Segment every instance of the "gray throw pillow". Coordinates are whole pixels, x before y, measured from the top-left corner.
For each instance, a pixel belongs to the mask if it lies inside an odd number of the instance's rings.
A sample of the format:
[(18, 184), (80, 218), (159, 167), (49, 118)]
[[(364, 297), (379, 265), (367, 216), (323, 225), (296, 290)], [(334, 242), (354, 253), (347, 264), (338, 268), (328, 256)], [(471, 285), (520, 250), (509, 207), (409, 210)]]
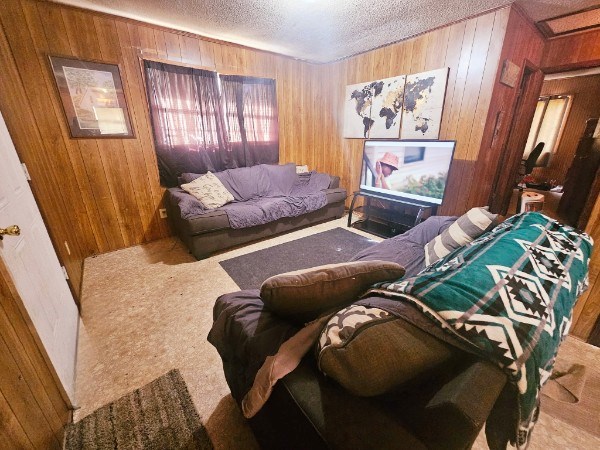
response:
[(447, 229), (425, 245), (425, 265), (429, 266), (450, 253), (454, 250), (471, 242), (487, 231), (491, 229), (495, 226), (498, 215), (489, 212), (487, 207), (473, 208), (459, 218)]
[(358, 261), (381, 260), (394, 262), (404, 267), (406, 272), (404, 277), (410, 277), (415, 275), (425, 268), (425, 253), (424, 248), (425, 244), (448, 228), (452, 224), (456, 221), (457, 217), (447, 216), (432, 216), (417, 226), (400, 235), (384, 240), (361, 251), (352, 257), (350, 261)]

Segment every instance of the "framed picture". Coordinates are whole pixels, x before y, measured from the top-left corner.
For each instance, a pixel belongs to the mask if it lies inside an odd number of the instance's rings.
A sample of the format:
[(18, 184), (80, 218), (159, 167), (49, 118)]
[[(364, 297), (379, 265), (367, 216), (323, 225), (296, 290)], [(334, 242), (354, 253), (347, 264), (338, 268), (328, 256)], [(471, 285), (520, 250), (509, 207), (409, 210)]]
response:
[(518, 82), (521, 69), (518, 65), (507, 59), (504, 59), (500, 80), (501, 83), (512, 88), (516, 86)]
[(49, 56), (52, 71), (54, 75), (71, 136), (75, 138), (134, 138), (118, 65), (91, 61), (85, 61), (67, 57)]

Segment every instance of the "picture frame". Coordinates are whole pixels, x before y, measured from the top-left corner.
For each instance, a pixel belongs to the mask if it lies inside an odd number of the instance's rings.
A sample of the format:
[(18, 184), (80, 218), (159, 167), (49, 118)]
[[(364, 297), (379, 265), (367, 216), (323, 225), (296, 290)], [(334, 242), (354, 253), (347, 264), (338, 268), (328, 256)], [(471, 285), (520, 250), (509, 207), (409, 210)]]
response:
[(121, 79), (119, 65), (97, 61), (85, 60), (69, 57), (49, 55), (50, 66), (54, 77), (71, 137), (76, 138), (135, 138)]
[(512, 88), (516, 86), (519, 80), (519, 76), (521, 71), (521, 67), (506, 58), (504, 61), (500, 78), (500, 83), (501, 83)]

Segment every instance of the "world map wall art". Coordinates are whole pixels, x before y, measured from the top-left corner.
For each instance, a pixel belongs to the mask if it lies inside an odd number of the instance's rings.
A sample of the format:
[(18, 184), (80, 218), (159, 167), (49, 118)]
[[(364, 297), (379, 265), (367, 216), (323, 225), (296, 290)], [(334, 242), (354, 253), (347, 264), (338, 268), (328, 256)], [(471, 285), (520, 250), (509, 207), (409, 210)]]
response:
[(403, 75), (365, 83), (360, 83), (346, 86), (344, 105), (344, 128), (343, 137), (348, 138), (393, 138), (400, 137), (404, 139), (438, 139), (448, 76), (448, 67), (436, 70), (410, 75)]
[(407, 76), (403, 75), (371, 82), (346, 86), (346, 95), (344, 137), (353, 138), (365, 138), (372, 137), (391, 138), (399, 136), (405, 81)]

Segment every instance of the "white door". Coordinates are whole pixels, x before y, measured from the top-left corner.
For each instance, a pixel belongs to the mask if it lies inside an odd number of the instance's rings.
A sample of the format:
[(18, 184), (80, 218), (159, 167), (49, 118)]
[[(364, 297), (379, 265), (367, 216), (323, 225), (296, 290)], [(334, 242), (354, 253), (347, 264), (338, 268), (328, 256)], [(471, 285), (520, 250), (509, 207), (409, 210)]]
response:
[(74, 404), (75, 359), (79, 316), (77, 309), (29, 185), (26, 179), (15, 149), (3, 118), (0, 113), (0, 228), (17, 225), (21, 231), (19, 236), (4, 236), (0, 243), (0, 256), (8, 269), (24, 305), (58, 377), (72, 404)]

